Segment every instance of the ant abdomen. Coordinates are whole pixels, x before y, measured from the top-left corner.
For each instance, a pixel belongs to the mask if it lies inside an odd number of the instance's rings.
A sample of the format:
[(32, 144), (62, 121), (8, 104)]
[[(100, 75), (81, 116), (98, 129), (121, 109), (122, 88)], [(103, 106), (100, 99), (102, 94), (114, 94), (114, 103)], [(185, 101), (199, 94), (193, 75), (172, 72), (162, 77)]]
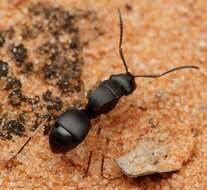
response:
[(82, 142), (88, 133), (90, 129), (91, 125), (90, 124), (90, 120), (88, 114), (83, 110), (73, 109), (71, 109), (65, 112), (60, 116), (58, 118), (51, 130), (49, 138), (49, 141), (51, 148), (52, 151), (57, 153), (66, 152), (74, 148)]

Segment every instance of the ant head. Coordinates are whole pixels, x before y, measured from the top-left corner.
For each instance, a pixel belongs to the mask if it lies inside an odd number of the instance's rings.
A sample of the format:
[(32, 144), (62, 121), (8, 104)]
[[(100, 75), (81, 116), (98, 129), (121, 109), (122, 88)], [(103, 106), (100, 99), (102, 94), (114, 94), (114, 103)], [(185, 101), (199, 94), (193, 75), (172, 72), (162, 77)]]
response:
[(127, 95), (131, 94), (136, 89), (136, 85), (135, 78), (131, 73), (127, 72), (128, 73), (124, 73), (113, 75), (110, 77), (110, 80), (114, 81), (120, 86), (124, 89), (124, 94)]
[(67, 111), (62, 115), (58, 119), (55, 124), (52, 128), (50, 133), (49, 140), (50, 145), (51, 149), (54, 153), (63, 153), (68, 151), (74, 148), (81, 143), (86, 136), (90, 128), (90, 120), (88, 116), (85, 111), (81, 110), (73, 109), (68, 111)]

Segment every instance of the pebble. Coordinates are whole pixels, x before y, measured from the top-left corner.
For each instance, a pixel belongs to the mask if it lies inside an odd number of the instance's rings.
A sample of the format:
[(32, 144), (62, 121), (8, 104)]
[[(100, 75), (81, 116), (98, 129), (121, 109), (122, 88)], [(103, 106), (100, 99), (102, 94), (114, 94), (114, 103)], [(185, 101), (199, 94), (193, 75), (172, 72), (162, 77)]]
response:
[(8, 63), (1, 60), (0, 61), (0, 77), (6, 77), (8, 75), (9, 69)]

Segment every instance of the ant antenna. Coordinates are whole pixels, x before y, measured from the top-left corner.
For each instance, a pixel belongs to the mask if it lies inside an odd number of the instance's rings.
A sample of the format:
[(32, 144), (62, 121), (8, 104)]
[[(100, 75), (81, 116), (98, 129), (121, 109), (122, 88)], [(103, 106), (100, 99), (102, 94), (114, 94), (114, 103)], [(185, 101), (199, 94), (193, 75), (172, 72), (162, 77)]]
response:
[[(119, 52), (120, 56), (125, 68), (126, 73), (128, 73), (128, 69), (126, 61), (124, 55), (122, 47), (123, 35), (123, 22), (122, 15), (120, 9), (118, 9), (118, 13), (120, 22), (120, 35), (119, 48)], [(178, 70), (185, 69), (199, 69), (199, 67), (191, 65), (187, 65), (185, 66), (177, 67), (169, 70), (161, 74), (157, 74), (145, 75), (134, 75), (134, 78), (140, 77), (151, 78), (158, 78), (163, 76), (167, 74)]]
[(123, 53), (122, 47), (122, 43), (123, 39), (122, 41), (123, 37), (123, 21), (120, 9), (118, 9), (118, 13), (120, 22), (120, 35), (119, 48), (119, 52), (120, 56), (125, 68), (126, 72), (127, 73), (128, 73), (128, 69), (126, 61)]
[(199, 69), (199, 67), (198, 66), (190, 65), (184, 65), (186, 66), (182, 66), (171, 69), (163, 73), (159, 74), (144, 75), (134, 75), (134, 78), (142, 77), (151, 78), (158, 78), (163, 76), (167, 74), (178, 70), (185, 69)]

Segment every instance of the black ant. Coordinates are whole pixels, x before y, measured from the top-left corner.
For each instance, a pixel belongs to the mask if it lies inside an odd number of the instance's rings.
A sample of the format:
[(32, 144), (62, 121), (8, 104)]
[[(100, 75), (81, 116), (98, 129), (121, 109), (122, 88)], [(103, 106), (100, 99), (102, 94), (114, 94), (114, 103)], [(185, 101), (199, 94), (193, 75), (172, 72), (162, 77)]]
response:
[(84, 109), (76, 109), (76, 108), (68, 110), (64, 113), (58, 117), (54, 125), (51, 130), (49, 137), (49, 141), (50, 145), (52, 151), (58, 153), (64, 153), (71, 150), (80, 144), (84, 140), (88, 133), (91, 127), (90, 120), (102, 114), (104, 114), (112, 110), (116, 105), (121, 97), (129, 95), (135, 91), (136, 87), (135, 78), (142, 77), (152, 78), (156, 78), (160, 77), (177, 70), (184, 69), (199, 69), (199, 67), (192, 65), (188, 65), (174, 68), (165, 72), (161, 74), (143, 75), (134, 75), (128, 71), (127, 64), (125, 60), (122, 48), (123, 29), (123, 25), (122, 16), (120, 10), (118, 10), (119, 17), (120, 21), (120, 30), (119, 53), (122, 61), (125, 68), (125, 73), (123, 73), (112, 75), (108, 79), (101, 82), (99, 86), (94, 90), (89, 92), (87, 96), (88, 103)]
[[(94, 90), (89, 92), (87, 96), (88, 103), (84, 109), (79, 109), (75, 108), (68, 110), (58, 117), (54, 125), (51, 129), (49, 137), (49, 143), (52, 151), (56, 153), (65, 153), (73, 149), (77, 146), (84, 140), (88, 133), (91, 127), (90, 120), (102, 114), (104, 114), (112, 110), (116, 105), (121, 97), (125, 95), (126, 96), (131, 94), (135, 91), (136, 87), (135, 78), (141, 77), (152, 78), (158, 78), (163, 76), (174, 71), (184, 69), (199, 69), (199, 67), (192, 65), (187, 65), (174, 68), (160, 74), (140, 75), (134, 75), (128, 71), (127, 63), (126, 63), (122, 48), (123, 29), (123, 25), (122, 16), (119, 9), (118, 12), (120, 23), (120, 29), (119, 52), (122, 61), (125, 68), (125, 73), (123, 73), (112, 75), (106, 80), (100, 83), (100, 85)], [(15, 158), (23, 149), (29, 142), (34, 135), (32, 135), (12, 158), (11, 160)], [(90, 164), (92, 153), (90, 153), (87, 169), (85, 174), (87, 173)], [(104, 158), (103, 156), (101, 170), (103, 176), (103, 170)], [(43, 125), (48, 119), (47, 119), (40, 125)]]

